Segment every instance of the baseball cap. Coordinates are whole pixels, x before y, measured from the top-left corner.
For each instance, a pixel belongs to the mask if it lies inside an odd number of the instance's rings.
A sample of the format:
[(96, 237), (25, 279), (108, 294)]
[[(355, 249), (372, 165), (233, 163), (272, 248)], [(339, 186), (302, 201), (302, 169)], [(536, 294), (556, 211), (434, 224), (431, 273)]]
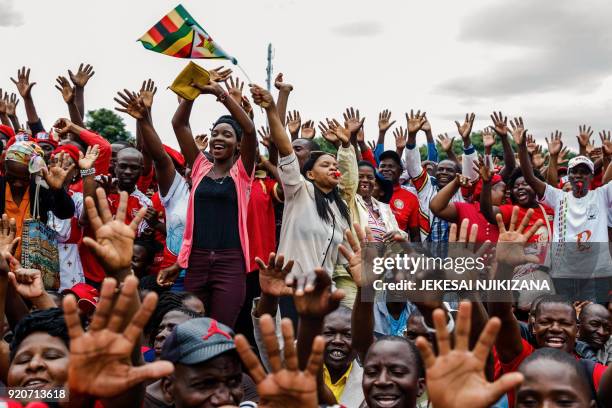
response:
[(594, 165), (592, 161), (588, 158), (584, 156), (577, 156), (569, 160), (568, 167), (569, 170), (581, 164), (588, 166), (588, 167), (593, 174), (594, 172)]
[(161, 359), (176, 363), (187, 365), (195, 365), (212, 359), (228, 351), (235, 350), (235, 346), (233, 338), (234, 334), (231, 328), (210, 318), (195, 318), (187, 321), (176, 326), (164, 343), (161, 355)]
[(400, 168), (404, 168), (403, 167), (400, 156), (399, 155), (396, 151), (391, 150), (387, 150), (382, 153), (379, 157), (379, 164), (383, 160), (389, 158), (395, 161), (400, 167)]
[(64, 295), (71, 293), (77, 297), (78, 301), (78, 305), (81, 310), (86, 313), (94, 311), (97, 305), (100, 296), (98, 290), (92, 286), (85, 283), (76, 283), (73, 287), (69, 289), (65, 289), (62, 293)]
[(53, 139), (49, 133), (43, 131), (36, 133), (34, 141), (39, 144), (42, 143), (47, 143), (51, 145), (55, 148), (57, 148), (58, 144), (58, 142)]

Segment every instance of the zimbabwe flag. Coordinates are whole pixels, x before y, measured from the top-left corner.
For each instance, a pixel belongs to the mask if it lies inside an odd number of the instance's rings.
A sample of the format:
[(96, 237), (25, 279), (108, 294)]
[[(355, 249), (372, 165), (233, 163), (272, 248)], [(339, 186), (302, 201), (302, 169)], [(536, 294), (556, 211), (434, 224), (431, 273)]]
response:
[(236, 59), (230, 56), (219, 47), (208, 34), (193, 18), (182, 5), (178, 5), (177, 7), (165, 16), (139, 39), (145, 48), (149, 50), (179, 58), (206, 59), (227, 59), (237, 64)]

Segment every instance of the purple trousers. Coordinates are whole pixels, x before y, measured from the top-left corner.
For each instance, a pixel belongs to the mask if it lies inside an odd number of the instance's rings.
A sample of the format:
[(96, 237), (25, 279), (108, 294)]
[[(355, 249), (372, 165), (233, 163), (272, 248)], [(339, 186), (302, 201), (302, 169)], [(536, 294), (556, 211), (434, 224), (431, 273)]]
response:
[(194, 294), (204, 302), (206, 315), (228, 326), (233, 328), (244, 301), (246, 288), (246, 279), (245, 264), (242, 249), (209, 250), (192, 248), (189, 260), (189, 267), (186, 273), (184, 282), (185, 290)]

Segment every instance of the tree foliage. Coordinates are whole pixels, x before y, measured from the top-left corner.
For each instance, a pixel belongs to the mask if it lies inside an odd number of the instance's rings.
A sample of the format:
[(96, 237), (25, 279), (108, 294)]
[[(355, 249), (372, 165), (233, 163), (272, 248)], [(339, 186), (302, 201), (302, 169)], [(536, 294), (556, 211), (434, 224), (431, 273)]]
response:
[(125, 128), (125, 124), (122, 118), (109, 109), (101, 108), (100, 109), (88, 111), (86, 117), (86, 124), (87, 128), (99, 134), (105, 138), (111, 143), (122, 140), (123, 141), (132, 141), (132, 135)]

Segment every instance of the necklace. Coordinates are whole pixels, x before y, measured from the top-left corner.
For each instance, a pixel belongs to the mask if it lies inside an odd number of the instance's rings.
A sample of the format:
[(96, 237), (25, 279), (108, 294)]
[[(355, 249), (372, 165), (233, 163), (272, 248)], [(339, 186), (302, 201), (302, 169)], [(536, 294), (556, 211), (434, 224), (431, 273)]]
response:
[(219, 179), (222, 181), (218, 182), (219, 178), (217, 178), (218, 176), (215, 171), (213, 166), (212, 170), (211, 168), (211, 174), (212, 172), (215, 177), (216, 178), (211, 178), (213, 181), (214, 182), (220, 185), (222, 185), (223, 184), (225, 180), (228, 176), (227, 174), (221, 178)]

